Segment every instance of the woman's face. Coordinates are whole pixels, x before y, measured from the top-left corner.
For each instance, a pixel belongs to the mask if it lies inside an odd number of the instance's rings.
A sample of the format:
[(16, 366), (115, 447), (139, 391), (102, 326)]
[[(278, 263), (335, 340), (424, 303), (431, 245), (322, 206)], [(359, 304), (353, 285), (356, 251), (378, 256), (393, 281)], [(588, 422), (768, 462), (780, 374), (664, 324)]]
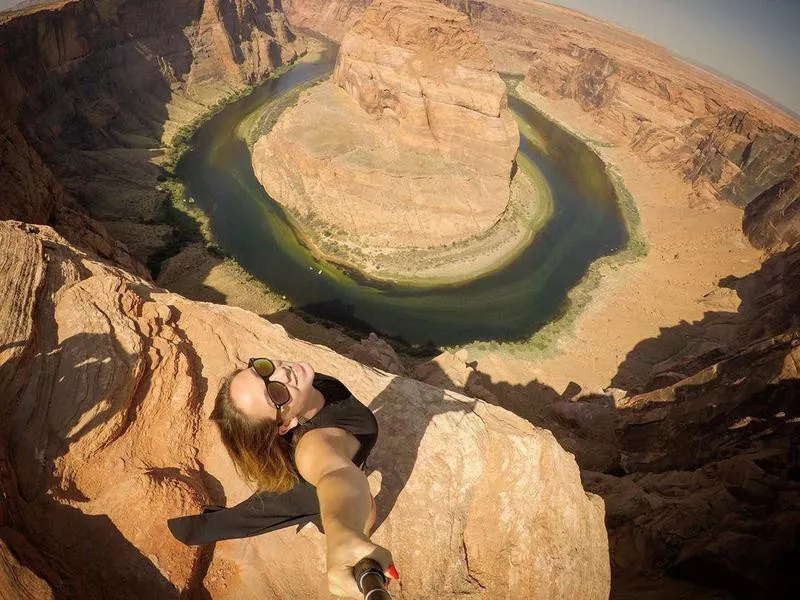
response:
[[(270, 376), (269, 380), (283, 382), (289, 390), (290, 400), (281, 407), (281, 434), (296, 424), (294, 420), (312, 408), (311, 404), (313, 387), (314, 371), (308, 363), (271, 360), (276, 368), (274, 373)], [(268, 395), (265, 382), (251, 367), (237, 374), (231, 382), (230, 395), (235, 407), (244, 414), (255, 420), (276, 419), (276, 409)]]

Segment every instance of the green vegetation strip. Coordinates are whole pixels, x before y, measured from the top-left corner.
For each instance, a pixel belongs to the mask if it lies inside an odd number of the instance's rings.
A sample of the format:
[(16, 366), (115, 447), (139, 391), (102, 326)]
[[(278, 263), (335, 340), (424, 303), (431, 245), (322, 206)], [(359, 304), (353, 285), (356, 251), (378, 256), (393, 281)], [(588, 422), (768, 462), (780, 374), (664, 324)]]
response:
[(303, 92), (319, 84), (324, 76), (297, 86), (290, 91), (272, 101), (261, 106), (247, 115), (240, 123), (237, 128), (237, 135), (246, 142), (248, 149), (252, 152), (253, 147), (258, 140), (272, 129), (284, 111), (294, 106)]

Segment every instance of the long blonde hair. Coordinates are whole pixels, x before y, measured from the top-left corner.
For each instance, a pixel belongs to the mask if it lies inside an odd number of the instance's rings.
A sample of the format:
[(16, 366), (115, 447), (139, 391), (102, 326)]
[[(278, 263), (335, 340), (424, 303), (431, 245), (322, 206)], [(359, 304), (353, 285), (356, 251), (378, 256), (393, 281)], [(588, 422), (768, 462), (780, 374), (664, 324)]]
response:
[(257, 421), (241, 413), (230, 399), (230, 389), (233, 378), (246, 369), (236, 369), (222, 380), (211, 416), (220, 428), (222, 440), (237, 469), (242, 476), (256, 486), (258, 491), (265, 491), (281, 493), (288, 491), (296, 484), (299, 478), (291, 460), (292, 447), (299, 439), (299, 432), (295, 431), (291, 443), (279, 435), (279, 427), (276, 421), (269, 419)]

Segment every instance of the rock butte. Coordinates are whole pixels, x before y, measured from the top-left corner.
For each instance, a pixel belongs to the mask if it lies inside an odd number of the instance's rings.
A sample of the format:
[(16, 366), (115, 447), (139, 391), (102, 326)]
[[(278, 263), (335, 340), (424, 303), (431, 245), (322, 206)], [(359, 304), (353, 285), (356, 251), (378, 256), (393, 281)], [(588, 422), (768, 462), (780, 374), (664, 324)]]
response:
[[(750, 240), (760, 248), (776, 250), (795, 243), (800, 227), (800, 204), (794, 203), (800, 158), (800, 122), (733, 84), (674, 57), (667, 50), (636, 35), (575, 11), (530, 0), (493, 0), (489, 2), (466, 2), (462, 0), (442, 0), (441, 4), (466, 12), (499, 71), (525, 76), (520, 88), (534, 104), (548, 111), (553, 117), (605, 145), (624, 148), (656, 173), (677, 172), (687, 180), (694, 202), (710, 207), (709, 202), (720, 200), (744, 207), (757, 198), (760, 210), (748, 219), (746, 233), (756, 232)], [(322, 33), (338, 41), (361, 16), (370, 2), (342, 0), (291, 0), (284, 3), (290, 22)], [(778, 212), (785, 215), (778, 225), (768, 220)]]
[(363, 253), (410, 247), (422, 248), (455, 242), (486, 231), (498, 221), (508, 202), (511, 167), (520, 141), (517, 126), (507, 107), (506, 89), (468, 17), (431, 0), (416, 1), (382, 0), (374, 2), (343, 39), (332, 79), (307, 91), (280, 119), (273, 129), (254, 145), (253, 158), (255, 173), (268, 193), (287, 208), (304, 226), (331, 230), (330, 241), (355, 243)]
[[(265, 353), (308, 360), (321, 372), (334, 373), (377, 414), (382, 434), (370, 459), (380, 525), (372, 539), (390, 548), (403, 573), (402, 597), (606, 598), (609, 591), (609, 564), (602, 500), (583, 491), (575, 459), (561, 448), (551, 434), (498, 407), (413, 380), (371, 369), (319, 346), (291, 338), (282, 328), (239, 308), (192, 301), (159, 288), (72, 246), (50, 228), (7, 221), (0, 223), (0, 248), (15, 248), (15, 253), (1, 253), (0, 354), (3, 415), (8, 415), (2, 440), (9, 453), (2, 463), (4, 496), (3, 515), (11, 513), (17, 537), (2, 535), (6, 546), (30, 550), (27, 568), (37, 573), (48, 567), (57, 573), (56, 593), (70, 598), (151, 598), (206, 591), (216, 598), (269, 597), (318, 599), (326, 596), (324, 536), (311, 527), (219, 543), (213, 549), (182, 546), (166, 530), (167, 517), (201, 511), (204, 504), (235, 504), (251, 493), (234, 469), (209, 417), (220, 379), (246, 357)], [(34, 578), (15, 561), (4, 561), (4, 545), (0, 545), (0, 572)], [(197, 562), (204, 565), (198, 580)]]

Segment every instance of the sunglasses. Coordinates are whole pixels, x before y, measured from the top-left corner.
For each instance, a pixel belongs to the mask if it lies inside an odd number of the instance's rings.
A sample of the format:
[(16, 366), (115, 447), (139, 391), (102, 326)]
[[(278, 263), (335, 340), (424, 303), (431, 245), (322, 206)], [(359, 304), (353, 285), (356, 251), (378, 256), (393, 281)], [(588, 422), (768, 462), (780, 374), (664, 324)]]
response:
[(275, 407), (277, 412), (277, 416), (276, 420), (280, 423), (280, 411), (282, 406), (289, 402), (291, 398), (288, 387), (282, 382), (269, 380), (269, 377), (275, 372), (276, 368), (274, 364), (270, 359), (264, 358), (250, 358), (248, 362), (248, 368), (251, 368), (264, 380), (269, 397)]

